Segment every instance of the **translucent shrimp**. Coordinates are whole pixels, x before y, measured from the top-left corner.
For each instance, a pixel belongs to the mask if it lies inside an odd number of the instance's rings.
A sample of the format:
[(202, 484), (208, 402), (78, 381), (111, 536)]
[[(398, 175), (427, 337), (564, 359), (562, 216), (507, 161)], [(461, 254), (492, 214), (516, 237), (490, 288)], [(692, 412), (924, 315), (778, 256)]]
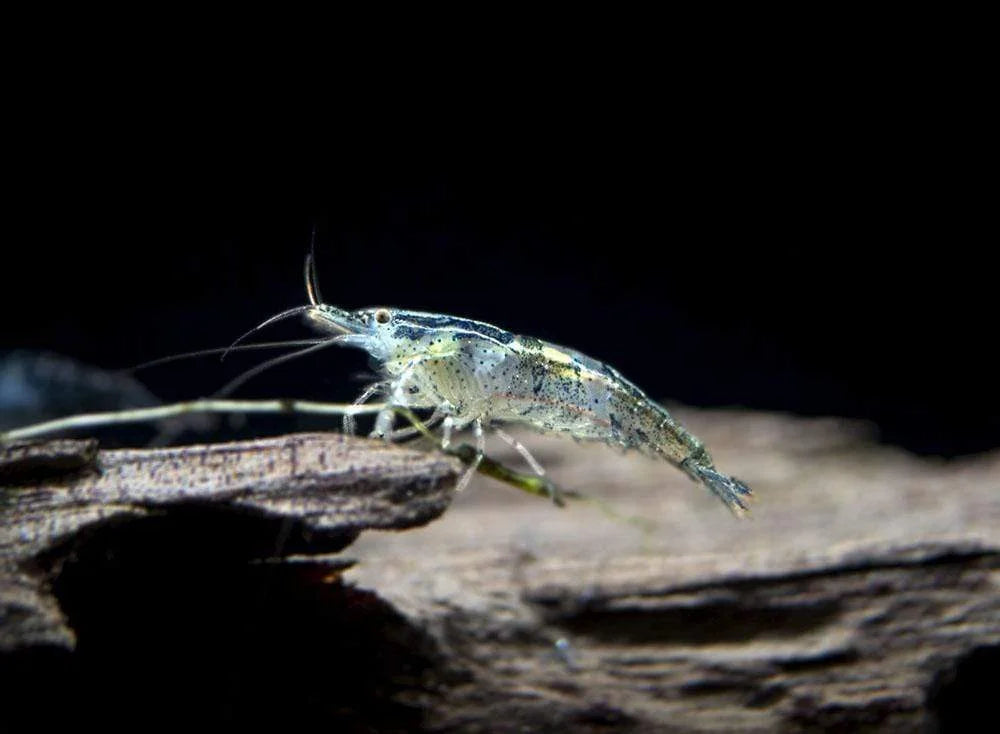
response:
[[(434, 418), (442, 418), (442, 447), (448, 448), (453, 431), (472, 426), (476, 437), (477, 455), (459, 484), (463, 487), (484, 456), (484, 430), (494, 423), (519, 423), (543, 432), (551, 432), (635, 450), (668, 461), (705, 486), (736, 514), (745, 513), (751, 492), (746, 483), (717, 471), (704, 444), (671, 417), (667, 410), (609, 366), (575, 351), (530, 337), (516, 335), (494, 325), (453, 316), (382, 307), (348, 311), (321, 301), (311, 256), (306, 260), (306, 282), (311, 305), (303, 310), (308, 320), (319, 330), (332, 336), (337, 344), (364, 349), (380, 367), (381, 380), (367, 387), (356, 404), (380, 394), (391, 407), (434, 410)], [(390, 437), (397, 410), (387, 409), (378, 414), (373, 435)], [(501, 432), (524, 455), (540, 476), (542, 470), (523, 446)], [(353, 418), (345, 418), (345, 430), (353, 431)]]

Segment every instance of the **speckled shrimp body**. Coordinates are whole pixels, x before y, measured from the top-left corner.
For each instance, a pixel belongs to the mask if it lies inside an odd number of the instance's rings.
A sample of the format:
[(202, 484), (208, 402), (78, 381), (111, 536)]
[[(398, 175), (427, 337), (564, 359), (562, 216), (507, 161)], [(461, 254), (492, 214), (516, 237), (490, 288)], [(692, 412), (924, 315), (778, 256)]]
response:
[[(484, 427), (503, 422), (520, 423), (538, 430), (594, 440), (663, 458), (704, 484), (736, 514), (745, 511), (750, 489), (740, 481), (717, 472), (705, 447), (658, 405), (614, 369), (573, 350), (509, 332), (490, 324), (446, 315), (382, 308), (347, 311), (318, 301), (309, 290), (313, 306), (306, 313), (311, 323), (344, 345), (365, 349), (381, 367), (381, 380), (367, 388), (357, 400), (360, 404), (376, 394), (384, 394), (394, 406), (434, 410), (434, 418), (443, 420), (443, 445), (448, 446), (452, 430), (474, 426), (481, 457)], [(376, 419), (376, 436), (390, 433), (395, 413), (387, 410)], [(541, 470), (525, 449), (500, 431), (500, 435), (514, 444), (540, 474)], [(346, 420), (346, 430), (354, 430), (350, 420)]]
[[(711, 457), (701, 442), (672, 418), (668, 412), (612, 368), (575, 351), (528, 337), (518, 336), (488, 324), (450, 316), (382, 308), (348, 312), (326, 304), (318, 304), (307, 313), (316, 326), (335, 335), (343, 344), (364, 349), (381, 365), (383, 379), (365, 390), (358, 402), (384, 392), (393, 404), (418, 409), (432, 409), (444, 419), (445, 446), (452, 430), (474, 424), (481, 447), (483, 427), (495, 422), (521, 423), (538, 430), (600, 441), (665, 459), (703, 483), (735, 512), (744, 512), (750, 491), (746, 485), (715, 470)], [(384, 436), (391, 428), (394, 413), (387, 411), (378, 418), (375, 432)]]

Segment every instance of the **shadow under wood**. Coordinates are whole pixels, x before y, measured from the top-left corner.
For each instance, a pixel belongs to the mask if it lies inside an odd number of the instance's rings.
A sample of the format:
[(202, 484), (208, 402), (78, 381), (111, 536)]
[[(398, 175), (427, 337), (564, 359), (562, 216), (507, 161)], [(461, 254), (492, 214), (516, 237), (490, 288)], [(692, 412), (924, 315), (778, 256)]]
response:
[(1000, 645), (983, 645), (975, 648), (956, 662), (953, 666), (937, 673), (927, 693), (927, 705), (935, 717), (939, 732), (959, 732), (996, 731), (997, 721), (995, 703), (997, 672), (1000, 668)]
[[(79, 721), (131, 720), (136, 723), (167, 720), (270, 722), (319, 721), (340, 731), (406, 731), (420, 724), (421, 698), (432, 695), (441, 659), (429, 638), (373, 593), (342, 584), (336, 563), (261, 563), (258, 559), (301, 550), (307, 542), (315, 553), (317, 538), (305, 538), (296, 526), (281, 540), (282, 522), (193, 508), (163, 516), (106, 525), (80, 539), (53, 568), (52, 588), (77, 637), (77, 649), (70, 654), (35, 648), (0, 660), (3, 697), (15, 704), (21, 717), (41, 723), (64, 718)], [(352, 534), (324, 538), (320, 545), (327, 551), (340, 549), (354, 539)]]
[(833, 623), (841, 613), (840, 605), (832, 602), (820, 602), (805, 604), (751, 604), (725, 600), (689, 606), (670, 606), (643, 608), (585, 608), (565, 615), (550, 615), (550, 620), (572, 634), (591, 638), (607, 644), (642, 645), (705, 645), (731, 642), (740, 643), (759, 638), (793, 638)]

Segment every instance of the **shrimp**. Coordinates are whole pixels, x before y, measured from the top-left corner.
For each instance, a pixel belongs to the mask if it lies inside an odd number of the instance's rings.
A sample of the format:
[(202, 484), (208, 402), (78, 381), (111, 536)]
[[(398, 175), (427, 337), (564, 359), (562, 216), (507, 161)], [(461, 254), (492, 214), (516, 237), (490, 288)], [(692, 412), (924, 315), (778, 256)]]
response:
[[(454, 316), (381, 307), (350, 311), (325, 303), (320, 295), (312, 253), (306, 259), (305, 275), (309, 304), (285, 310), (253, 328), (224, 350), (209, 350), (167, 359), (243, 349), (293, 345), (305, 348), (274, 358), (240, 375), (217, 393), (215, 398), (171, 405), (71, 416), (0, 433), (1, 443), (74, 428), (139, 422), (200, 412), (301, 412), (342, 415), (345, 433), (353, 433), (356, 414), (377, 414), (373, 435), (391, 440), (418, 432), (432, 438), (429, 427), (442, 423), (441, 448), (460, 458), (468, 467), (456, 486), (461, 490), (477, 470), (535, 494), (547, 494), (559, 505), (562, 497), (528, 449), (500, 428), (501, 423), (523, 424), (537, 431), (555, 433), (634, 450), (667, 461), (710, 489), (735, 515), (744, 513), (752, 493), (746, 483), (718, 471), (706, 447), (645, 393), (611, 367), (577, 351), (527, 336), (520, 336), (490, 324)], [(300, 401), (236, 401), (221, 399), (255, 375), (278, 364), (337, 344), (366, 350), (381, 373), (378, 381), (368, 386), (352, 405), (323, 404)], [(303, 342), (268, 343), (238, 346), (245, 338), (271, 324), (301, 314), (327, 337)], [(539, 479), (534, 480), (485, 457), (485, 428), (491, 428), (523, 456)], [(477, 446), (450, 447), (452, 433), (472, 425)], [(405, 415), (413, 427), (393, 432), (396, 415)], [(426, 421), (416, 417), (415, 408), (434, 411)], [(381, 405), (363, 405), (376, 394), (387, 398)]]
[[(544, 472), (526, 449), (494, 424), (518, 423), (540, 432), (560, 434), (633, 450), (668, 461), (705, 486), (738, 516), (746, 511), (751, 490), (744, 482), (717, 471), (705, 446), (657, 403), (613, 368), (579, 352), (532, 337), (517, 335), (491, 324), (448, 315), (381, 307), (350, 311), (322, 302), (311, 257), (306, 260), (306, 281), (310, 304), (301, 311), (316, 329), (331, 336), (330, 342), (365, 350), (380, 370), (380, 380), (368, 386), (355, 402), (360, 405), (376, 394), (386, 395), (389, 406), (434, 411), (428, 422), (442, 422), (441, 448), (449, 447), (452, 432), (472, 426), (477, 440), (476, 457), (458, 485), (463, 488), (484, 457), (484, 430), (491, 426), (523, 455), (540, 477)], [(396, 412), (389, 407), (378, 414), (373, 436), (391, 437)], [(353, 433), (353, 415), (344, 415), (345, 431)]]

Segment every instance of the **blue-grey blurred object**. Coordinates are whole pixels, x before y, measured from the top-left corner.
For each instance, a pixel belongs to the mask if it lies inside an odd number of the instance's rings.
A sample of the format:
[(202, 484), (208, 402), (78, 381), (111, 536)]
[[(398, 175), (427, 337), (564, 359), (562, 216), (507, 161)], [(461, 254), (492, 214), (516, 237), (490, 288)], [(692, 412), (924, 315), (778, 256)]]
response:
[[(54, 353), (18, 349), (0, 353), (0, 431), (83, 413), (108, 412), (161, 405), (162, 401), (130, 372), (106, 370)], [(103, 446), (164, 446), (186, 441), (231, 440), (294, 430), (326, 430), (330, 428), (329, 420), (314, 416), (259, 416), (251, 426), (241, 414), (226, 416), (193, 413), (146, 424), (134, 423), (65, 431), (59, 435), (99, 435)]]
[(23, 350), (0, 353), (0, 429), (7, 429), (79, 413), (100, 412), (159, 405), (160, 401), (143, 385), (132, 376), (122, 372), (113, 372), (81, 363), (73, 359), (56, 354)]
[[(57, 354), (27, 350), (15, 350), (0, 353), (0, 431), (82, 413), (107, 412), (160, 405), (161, 401), (137, 379), (126, 371), (109, 371)], [(152, 425), (133, 424), (101, 429), (102, 443), (106, 445), (169, 445), (188, 430), (203, 433), (214, 429), (220, 424), (216, 416), (194, 414), (160, 421)]]

